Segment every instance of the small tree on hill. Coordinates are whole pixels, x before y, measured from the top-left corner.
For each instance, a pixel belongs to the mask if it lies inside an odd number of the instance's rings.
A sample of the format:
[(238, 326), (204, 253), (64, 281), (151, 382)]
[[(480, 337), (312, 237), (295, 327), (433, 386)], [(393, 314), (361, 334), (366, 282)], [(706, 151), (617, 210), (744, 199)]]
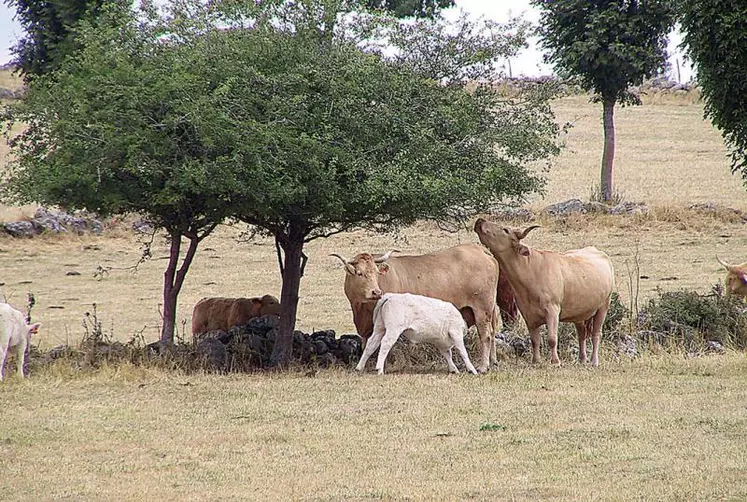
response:
[(584, 89), (594, 92), (603, 105), (604, 146), (602, 159), (600, 189), (602, 200), (610, 201), (613, 194), (613, 165), (615, 146), (614, 107), (616, 103), (627, 104), (640, 104), (640, 99), (627, 89), (632, 85), (639, 85), (663, 66), (666, 60), (667, 37), (673, 25), (674, 19), (671, 0), (604, 0), (591, 2), (587, 0), (532, 0), (532, 4), (543, 10), (539, 30), (543, 47), (549, 51), (545, 57), (546, 62), (553, 64), (562, 75), (578, 77)]
[(705, 114), (721, 131), (731, 152), (732, 172), (740, 171), (747, 184), (747, 29), (747, 8), (732, 2), (724, 2), (720, 0), (685, 0), (680, 4), (681, 14), (680, 20), (684, 34), (683, 43), (689, 56), (696, 65), (697, 81), (705, 103)]

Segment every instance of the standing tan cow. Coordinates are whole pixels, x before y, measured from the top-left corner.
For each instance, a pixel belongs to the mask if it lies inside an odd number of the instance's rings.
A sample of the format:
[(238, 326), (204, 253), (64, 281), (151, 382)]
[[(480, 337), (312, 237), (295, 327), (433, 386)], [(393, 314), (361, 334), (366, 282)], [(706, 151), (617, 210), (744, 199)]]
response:
[(280, 315), (280, 303), (277, 298), (271, 295), (265, 295), (260, 298), (227, 298), (223, 297), (203, 298), (194, 306), (192, 318), (192, 332), (193, 336), (212, 330), (227, 330), (234, 326), (244, 324), (253, 318), (265, 315)]
[(338, 254), (332, 254), (343, 262), (346, 273), (344, 290), (352, 309), (354, 322), (359, 335), (366, 341), (373, 333), (373, 311), (376, 303), (384, 293), (410, 293), (439, 299), (453, 304), (460, 312), (469, 326), (476, 325), (480, 339), (482, 352), (478, 372), (488, 371), (490, 362), (495, 362), (495, 350), (494, 333), (501, 325), (501, 318), (495, 303), (498, 280), (498, 263), (477, 244), (465, 244), (423, 255), (392, 257), (392, 251), (376, 258), (371, 253), (360, 253), (349, 260)]
[(488, 247), (498, 261), (502, 272), (513, 287), (519, 309), (529, 329), (533, 352), (532, 362), (540, 362), (540, 326), (547, 325), (547, 338), (553, 364), (560, 364), (557, 352), (557, 330), (559, 322), (572, 322), (576, 326), (579, 342), (579, 357), (582, 362), (586, 362), (586, 339), (592, 335), (592, 365), (598, 366), (598, 348), (603, 323), (609, 307), (610, 299), (615, 284), (613, 266), (608, 256), (594, 247), (588, 247), (563, 253), (535, 250), (530, 248), (521, 242), (536, 225), (523, 230), (500, 226), (480, 218), (475, 222), (474, 229), (482, 243)]

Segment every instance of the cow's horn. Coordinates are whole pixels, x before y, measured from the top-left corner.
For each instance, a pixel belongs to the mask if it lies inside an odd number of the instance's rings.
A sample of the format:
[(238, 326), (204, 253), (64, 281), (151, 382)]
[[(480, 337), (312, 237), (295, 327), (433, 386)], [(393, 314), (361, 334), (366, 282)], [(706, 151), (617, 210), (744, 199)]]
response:
[(520, 240), (526, 237), (529, 232), (537, 228), (539, 228), (542, 226), (538, 225), (533, 225), (529, 227), (528, 227), (522, 232), (520, 233), (519, 238)]
[(342, 261), (345, 266), (351, 262), (339, 254), (335, 253), (333, 253), (329, 255), (332, 256), (336, 257)]
[(376, 263), (382, 263), (388, 260), (394, 252), (400, 252), (397, 250), (391, 250), (386, 253), (373, 261)]
[(719, 263), (728, 270), (731, 269), (732, 266), (727, 263), (723, 261), (716, 255), (716, 258)]

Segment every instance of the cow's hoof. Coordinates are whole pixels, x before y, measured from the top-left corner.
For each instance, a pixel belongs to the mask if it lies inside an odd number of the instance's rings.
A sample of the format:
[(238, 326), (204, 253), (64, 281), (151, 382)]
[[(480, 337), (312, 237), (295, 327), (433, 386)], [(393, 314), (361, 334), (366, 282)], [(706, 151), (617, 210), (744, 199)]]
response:
[(480, 374), (485, 374), (488, 372), (488, 368), (486, 367), (482, 367), (482, 366), (477, 368), (477, 373)]

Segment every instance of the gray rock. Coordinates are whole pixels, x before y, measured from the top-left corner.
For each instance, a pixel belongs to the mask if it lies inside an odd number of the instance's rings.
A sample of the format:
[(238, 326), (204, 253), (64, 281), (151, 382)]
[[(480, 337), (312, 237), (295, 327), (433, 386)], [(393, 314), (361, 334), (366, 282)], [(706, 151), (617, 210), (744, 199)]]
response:
[(515, 353), (518, 357), (522, 357), (529, 349), (530, 345), (528, 341), (521, 338), (515, 338), (509, 342)]
[(706, 352), (711, 353), (720, 353), (718, 354), (724, 353), (725, 349), (723, 345), (719, 342), (714, 340), (710, 340), (706, 342), (705, 347)]
[(227, 367), (228, 357), (226, 346), (217, 339), (204, 339), (199, 342), (196, 347), (196, 352), (198, 359), (204, 366), (207, 369), (219, 371), (225, 371)]
[(337, 363), (337, 360), (333, 354), (328, 352), (316, 358), (317, 364), (322, 367), (328, 367), (333, 365)]
[(249, 332), (261, 335), (266, 335), (270, 331), (278, 327), (279, 323), (279, 316), (273, 315), (267, 315), (251, 319), (245, 326), (248, 333)]
[(14, 237), (33, 237), (39, 234), (39, 231), (35, 225), (30, 221), (18, 221), (16, 222), (10, 222), (4, 224), (4, 228), (6, 232)]
[(496, 219), (508, 221), (527, 222), (534, 220), (535, 216), (531, 210), (524, 208), (505, 207), (505, 208), (496, 209), (491, 213)]
[(338, 346), (339, 357), (347, 364), (358, 361), (362, 354), (362, 339), (356, 334), (345, 334), (339, 339)]
[(618, 215), (628, 215), (636, 213), (645, 214), (649, 212), (648, 206), (644, 203), (627, 202), (623, 202), (615, 206), (609, 210), (609, 214)]
[(620, 355), (624, 355), (630, 358), (634, 358), (638, 356), (637, 343), (636, 339), (630, 335), (624, 335), (619, 338), (617, 346), (617, 350)]
[(587, 211), (583, 203), (580, 199), (570, 199), (570, 200), (550, 205), (543, 209), (545, 213), (554, 216), (567, 216), (576, 213), (586, 213)]
[(321, 355), (325, 354), (330, 351), (329, 350), (329, 346), (323, 340), (319, 339), (312, 342), (312, 344), (314, 348), (317, 355)]
[(584, 204), (584, 207), (587, 213), (595, 213), (606, 214), (610, 212), (610, 207), (603, 203), (595, 201), (591, 201)]
[(154, 226), (153, 222), (143, 219), (135, 221), (132, 225), (132, 229), (137, 233), (148, 234), (152, 234), (154, 231)]

